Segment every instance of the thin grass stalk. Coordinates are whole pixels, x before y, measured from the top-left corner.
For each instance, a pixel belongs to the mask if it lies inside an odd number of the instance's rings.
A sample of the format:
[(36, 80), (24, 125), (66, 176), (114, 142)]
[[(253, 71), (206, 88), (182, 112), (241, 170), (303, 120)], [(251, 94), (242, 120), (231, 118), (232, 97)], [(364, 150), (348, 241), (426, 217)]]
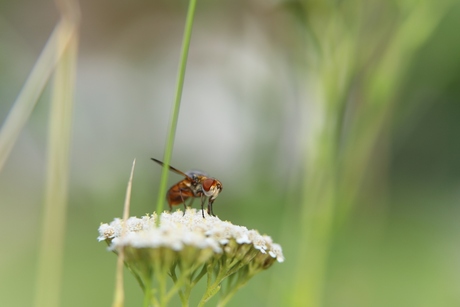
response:
[(61, 58), (75, 30), (73, 25), (69, 24), (66, 20), (61, 20), (56, 26), (37, 60), (13, 105), (0, 131), (0, 171), (1, 171), (20, 133), (27, 122), (43, 90), (55, 68), (57, 63)]
[[(197, 0), (190, 0), (188, 10), (185, 27), (181, 53), (177, 81), (175, 97), (171, 119), (166, 144), (163, 161), (166, 166), (170, 165), (170, 163), (177, 125), (181, 99), (182, 95), (184, 81), (187, 61), (195, 12), (196, 4)], [(166, 194), (168, 174), (168, 167), (163, 167), (162, 170), (156, 213), (159, 214), (163, 211)], [(160, 221), (159, 218), (157, 221), (158, 225)]]
[(76, 60), (78, 42), (75, 24), (64, 21), (58, 31), (56, 50), (66, 50), (56, 69), (53, 81), (52, 98), (50, 111), (46, 186), (40, 245), (36, 293), (34, 305), (51, 307), (60, 306), (59, 299), (61, 291), (61, 280), (62, 264), (68, 193), (69, 163), (69, 157), (73, 101), (75, 80)]
[[(112, 306), (115, 307), (124, 307), (124, 300), (123, 275), (124, 254), (124, 250), (125, 249), (121, 248), (118, 254), (117, 262), (116, 277), (116, 281), (114, 299)], [(123, 222), (122, 236), (124, 236), (126, 231), (126, 222), (129, 217), (131, 195), (133, 176), (135, 165), (136, 160), (134, 159), (127, 187), (124, 206), (123, 214), (123, 218), (124, 224)]]

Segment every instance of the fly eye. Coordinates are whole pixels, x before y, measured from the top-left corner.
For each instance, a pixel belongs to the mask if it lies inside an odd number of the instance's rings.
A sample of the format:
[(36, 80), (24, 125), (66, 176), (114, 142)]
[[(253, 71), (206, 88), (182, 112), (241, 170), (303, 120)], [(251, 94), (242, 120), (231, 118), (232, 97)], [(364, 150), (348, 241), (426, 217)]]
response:
[(206, 192), (210, 190), (213, 185), (215, 180), (213, 179), (205, 179), (204, 181), (203, 179), (202, 186), (203, 188)]

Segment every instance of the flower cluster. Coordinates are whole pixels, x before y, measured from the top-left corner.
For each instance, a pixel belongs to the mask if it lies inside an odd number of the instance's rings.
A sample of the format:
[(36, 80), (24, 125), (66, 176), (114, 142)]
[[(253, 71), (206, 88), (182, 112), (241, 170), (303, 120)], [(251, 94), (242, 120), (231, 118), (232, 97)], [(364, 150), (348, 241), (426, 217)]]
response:
[[(183, 304), (187, 305), (191, 289), (206, 274), (208, 278), (208, 287), (199, 305), (202, 305), (221, 289), (222, 280), (230, 276), (232, 280), (228, 285), (226, 289), (222, 289), (222, 305), (226, 302), (238, 289), (257, 273), (270, 267), (275, 261), (284, 262), (281, 246), (274, 243), (269, 236), (261, 235), (255, 230), (249, 230), (245, 227), (234, 225), (227, 221), (223, 221), (216, 217), (207, 215), (203, 220), (201, 211), (190, 209), (184, 214), (180, 210), (173, 213), (161, 213), (159, 226), (157, 223), (158, 216), (154, 213), (141, 218), (131, 217), (124, 222), (120, 219), (116, 219), (109, 224), (102, 224), (99, 228), (99, 241), (106, 241), (109, 245), (109, 249), (117, 253), (123, 248), (126, 266), (127, 264), (148, 296), (153, 292), (158, 293), (157, 297), (149, 297), (153, 305), (165, 305), (160, 302), (167, 302), (174, 293), (178, 292)], [(150, 291), (156, 284), (160, 290), (165, 287), (165, 280), (169, 276), (173, 279), (175, 286), (169, 291)]]

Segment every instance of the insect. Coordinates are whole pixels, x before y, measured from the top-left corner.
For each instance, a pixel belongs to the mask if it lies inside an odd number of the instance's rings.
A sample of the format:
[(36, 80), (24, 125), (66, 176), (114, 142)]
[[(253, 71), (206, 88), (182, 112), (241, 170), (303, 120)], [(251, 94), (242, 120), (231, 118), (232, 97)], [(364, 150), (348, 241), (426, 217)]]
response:
[[(184, 204), (184, 214), (187, 207), (185, 201), (191, 198), (190, 206), (195, 198), (201, 198), (201, 203), (202, 217), (204, 218), (204, 209), (203, 209), (206, 198), (208, 198), (208, 202), (207, 211), (209, 215), (215, 216), (212, 205), (214, 201), (222, 190), (222, 183), (218, 180), (198, 171), (190, 171), (185, 173), (169, 165), (169, 170), (186, 177), (172, 186), (168, 191), (166, 197), (170, 209), (172, 212), (172, 206)], [(164, 167), (165, 165), (162, 161), (152, 158), (151, 159)]]

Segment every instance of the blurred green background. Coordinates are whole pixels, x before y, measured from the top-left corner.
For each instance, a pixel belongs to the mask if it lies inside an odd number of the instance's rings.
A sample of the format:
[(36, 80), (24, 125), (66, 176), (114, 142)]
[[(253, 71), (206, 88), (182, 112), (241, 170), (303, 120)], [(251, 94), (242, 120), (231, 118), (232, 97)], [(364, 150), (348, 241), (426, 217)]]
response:
[[(201, 169), (222, 181), (224, 188), (213, 209), (220, 218), (267, 234), (282, 245), (286, 261), (254, 277), (232, 300), (228, 306), (460, 306), (460, 246), (458, 242), (460, 207), (460, 101), (460, 3), (456, 1), (264, 1), (260, 0), (198, 1), (175, 145), (171, 164), (180, 170)], [(161, 170), (149, 157), (162, 158), (172, 102), (187, 5), (186, 1), (85, 1), (80, 1), (82, 12), (71, 151), (71, 171), (61, 295), (61, 306), (109, 306), (113, 298), (116, 257), (96, 240), (98, 224), (121, 216), (125, 191), (132, 160), (137, 158), (130, 214), (140, 216), (155, 209)], [(46, 89), (0, 174), (0, 306), (30, 306), (33, 302), (42, 212), (50, 88)], [(59, 17), (53, 1), (0, 1), (0, 119), (2, 123)], [(133, 277), (126, 273), (126, 306), (140, 306), (143, 296)], [(169, 178), (171, 184), (181, 179), (172, 173)]]

